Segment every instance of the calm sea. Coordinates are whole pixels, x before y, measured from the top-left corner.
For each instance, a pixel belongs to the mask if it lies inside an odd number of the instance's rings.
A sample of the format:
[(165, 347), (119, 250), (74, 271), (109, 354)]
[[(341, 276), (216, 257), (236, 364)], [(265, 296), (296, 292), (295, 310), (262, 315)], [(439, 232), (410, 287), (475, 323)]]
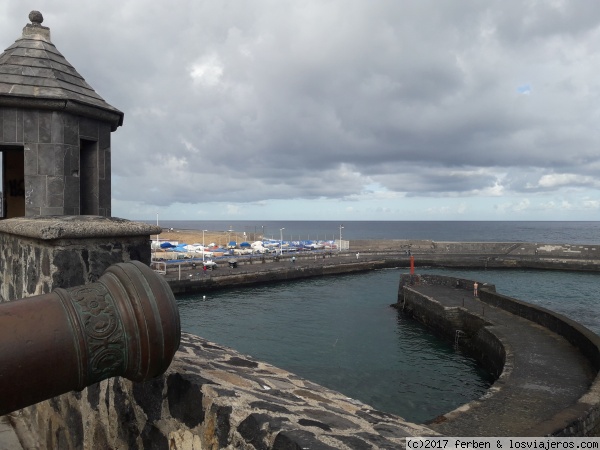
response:
[[(159, 220), (159, 225), (166, 228), (220, 231), (233, 230), (233, 234), (246, 235), (250, 239), (261, 234), (268, 238), (280, 239), (280, 229), (283, 228), (283, 240), (302, 240), (306, 239), (319, 240), (339, 239), (341, 229), (343, 239), (427, 239), (437, 241), (506, 242), (534, 242), (574, 244), (600, 244), (600, 222), (574, 222), (488, 221), (359, 221), (343, 222), (321, 221), (184, 221)], [(156, 220), (145, 222), (155, 224)]]
[[(397, 414), (415, 422), (424, 422), (482, 395), (492, 382), (473, 361), (454, 349), (451, 343), (438, 339), (418, 324), (404, 317), (388, 305), (396, 301), (399, 277), (403, 269), (389, 269), (363, 274), (321, 278), (210, 293), (205, 300), (202, 295), (178, 297), (183, 329), (291, 371), (382, 410)], [(457, 241), (518, 241), (568, 243), (599, 243), (593, 236), (600, 228), (599, 222), (351, 222), (343, 224), (343, 239), (363, 238), (398, 239), (406, 238)], [(424, 273), (443, 273), (494, 283), (499, 292), (547, 307), (579, 321), (596, 333), (600, 333), (600, 274), (569, 272), (519, 271), (476, 271), (433, 269), (420, 269)], [(208, 222), (164, 222), (163, 227), (199, 229), (235, 229), (236, 221), (220, 228)], [(335, 222), (276, 222), (281, 227), (318, 232), (320, 223), (332, 228)], [(255, 226), (238, 221), (238, 227)], [(491, 235), (495, 229), (499, 236)]]

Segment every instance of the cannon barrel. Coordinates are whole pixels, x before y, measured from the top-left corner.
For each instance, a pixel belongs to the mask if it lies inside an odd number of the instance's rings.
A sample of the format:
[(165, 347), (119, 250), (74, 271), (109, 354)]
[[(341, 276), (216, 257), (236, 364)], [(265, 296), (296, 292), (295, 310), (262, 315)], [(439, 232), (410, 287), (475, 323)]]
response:
[(180, 321), (177, 306), (172, 292), (165, 280), (141, 262), (131, 261), (110, 266), (97, 282), (66, 289), (59, 288), (50, 293), (0, 304), (0, 416), (7, 413), (72, 390), (77, 390), (113, 376), (122, 376), (134, 381), (141, 381), (161, 375), (168, 367), (180, 343)]

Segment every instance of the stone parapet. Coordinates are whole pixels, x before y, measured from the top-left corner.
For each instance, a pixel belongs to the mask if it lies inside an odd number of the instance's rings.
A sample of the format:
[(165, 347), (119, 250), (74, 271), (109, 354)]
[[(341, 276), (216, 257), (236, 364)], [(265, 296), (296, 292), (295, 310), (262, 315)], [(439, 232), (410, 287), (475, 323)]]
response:
[(46, 294), (59, 287), (66, 288), (96, 281), (109, 266), (116, 263), (137, 260), (149, 265), (151, 257), (149, 242), (149, 235), (157, 232), (157, 227), (116, 218), (109, 218), (97, 216), (73, 216), (51, 217), (40, 216), (36, 217), (7, 219), (0, 222), (0, 271), (4, 281), (0, 286), (0, 300), (5, 301), (35, 295)]
[[(100, 238), (131, 237), (143, 236), (147, 238), (152, 234), (160, 233), (161, 227), (114, 217), (88, 216), (35, 216), (27, 218), (17, 218), (0, 221), (0, 233), (9, 234), (42, 240), (71, 239)], [(148, 238), (146, 244), (149, 248)]]

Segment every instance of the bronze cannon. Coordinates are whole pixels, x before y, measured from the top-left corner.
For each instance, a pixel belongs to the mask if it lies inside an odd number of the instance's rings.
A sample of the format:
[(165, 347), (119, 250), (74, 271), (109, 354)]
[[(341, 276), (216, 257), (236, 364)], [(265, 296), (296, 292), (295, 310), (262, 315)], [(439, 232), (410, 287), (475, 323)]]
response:
[(166, 281), (141, 262), (134, 261), (110, 266), (97, 282), (66, 289), (59, 288), (50, 293), (0, 304), (0, 416), (7, 413), (72, 390), (77, 390), (113, 376), (121, 376), (134, 381), (141, 381), (161, 375), (168, 367), (180, 344), (180, 323), (178, 309), (173, 294)]

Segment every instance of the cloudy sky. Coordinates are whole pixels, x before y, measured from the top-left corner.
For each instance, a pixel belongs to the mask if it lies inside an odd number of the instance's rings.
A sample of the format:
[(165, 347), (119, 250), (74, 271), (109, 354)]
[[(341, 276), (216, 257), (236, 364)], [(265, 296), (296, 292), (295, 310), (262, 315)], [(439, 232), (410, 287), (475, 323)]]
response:
[(164, 219), (233, 220), (599, 220), (600, 199), (600, 5), (597, 0), (566, 1), (458, 0), (247, 0), (105, 0), (99, 3), (76, 0), (0, 1), (0, 43), (5, 49), (20, 36), (30, 10), (41, 10), (55, 46), (105, 100), (125, 113), (124, 125), (112, 134), (113, 215), (131, 219), (153, 219), (159, 211)]

